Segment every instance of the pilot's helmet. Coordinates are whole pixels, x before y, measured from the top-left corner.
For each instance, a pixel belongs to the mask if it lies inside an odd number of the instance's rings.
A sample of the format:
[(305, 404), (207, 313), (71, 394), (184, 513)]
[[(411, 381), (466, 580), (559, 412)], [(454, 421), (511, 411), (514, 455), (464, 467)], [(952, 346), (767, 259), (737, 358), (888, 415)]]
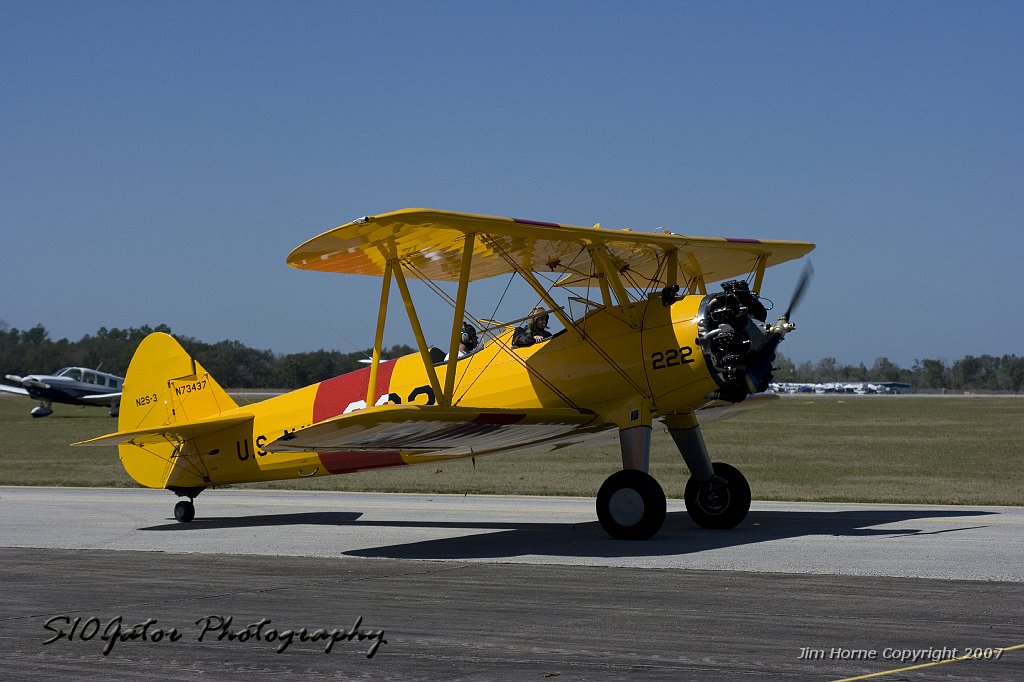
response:
[(464, 347), (466, 352), (472, 351), (478, 344), (478, 338), (476, 329), (471, 324), (463, 322), (460, 342)]
[(549, 320), (548, 314), (543, 307), (535, 307), (530, 311), (531, 327), (538, 330), (547, 328)]

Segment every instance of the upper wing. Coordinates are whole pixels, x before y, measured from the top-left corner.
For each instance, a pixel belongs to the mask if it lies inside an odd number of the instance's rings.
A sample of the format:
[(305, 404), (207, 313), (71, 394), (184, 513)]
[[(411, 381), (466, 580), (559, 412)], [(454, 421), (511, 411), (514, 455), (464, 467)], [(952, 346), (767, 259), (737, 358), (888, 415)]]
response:
[(499, 409), (413, 405), (386, 405), (342, 415), (285, 435), (262, 447), (265, 451), (273, 453), (325, 451), (373, 451), (442, 452), (446, 455), (479, 454), (514, 447), (525, 447), (555, 438), (589, 426), (595, 421), (595, 414), (568, 409)]
[(288, 265), (300, 269), (382, 276), (389, 253), (426, 279), (458, 281), (466, 234), (475, 234), (472, 281), (515, 271), (513, 264), (535, 272), (574, 272), (580, 280), (591, 277), (595, 270), (590, 248), (603, 244), (611, 260), (627, 281), (631, 279), (645, 286), (667, 282), (666, 264), (674, 262), (677, 269), (676, 281), (687, 282), (699, 277), (708, 283), (751, 273), (763, 258), (767, 267), (801, 257), (813, 249), (814, 244), (790, 241), (691, 237), (667, 233), (648, 233), (564, 225), (553, 223), (422, 209), (407, 209), (375, 216), (367, 216), (328, 231), (300, 245), (288, 255)]

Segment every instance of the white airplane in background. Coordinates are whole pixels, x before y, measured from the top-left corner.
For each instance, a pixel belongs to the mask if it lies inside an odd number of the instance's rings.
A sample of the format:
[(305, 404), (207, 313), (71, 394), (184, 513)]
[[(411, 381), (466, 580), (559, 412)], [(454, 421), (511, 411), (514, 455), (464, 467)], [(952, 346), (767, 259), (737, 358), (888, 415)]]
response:
[(51, 403), (62, 403), (82, 406), (108, 405), (112, 416), (118, 416), (123, 377), (91, 369), (78, 367), (62, 368), (53, 375), (29, 375), (24, 377), (8, 374), (5, 379), (21, 385), (17, 387), (0, 384), (0, 391), (21, 395), (38, 400), (40, 404), (31, 410), (32, 417), (44, 417), (52, 414)]

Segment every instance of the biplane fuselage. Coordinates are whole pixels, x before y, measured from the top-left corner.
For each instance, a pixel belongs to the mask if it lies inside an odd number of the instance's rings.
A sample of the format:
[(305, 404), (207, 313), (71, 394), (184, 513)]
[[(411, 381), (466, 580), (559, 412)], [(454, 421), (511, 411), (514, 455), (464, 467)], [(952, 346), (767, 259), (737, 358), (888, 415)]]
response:
[[(605, 431), (618, 430), (623, 469), (607, 479), (598, 496), (598, 518), (612, 537), (645, 538), (657, 531), (665, 516), (665, 493), (647, 472), (652, 424), (659, 419), (667, 426), (693, 475), (686, 494), (688, 509), (700, 525), (729, 528), (744, 518), (751, 497), (745, 479), (731, 467), (711, 463), (700, 432), (697, 413), (710, 405), (736, 403), (768, 387), (775, 347), (792, 327), (786, 314), (770, 326), (758, 295), (765, 268), (807, 254), (813, 244), (650, 234), (416, 209), (359, 219), (307, 241), (289, 255), (289, 265), (302, 269), (383, 277), (372, 362), (369, 367), (251, 405), (237, 406), (212, 377), (169, 336), (158, 332), (142, 340), (125, 378), (118, 432), (86, 442), (92, 445), (116, 444), (125, 469), (138, 483), (193, 498), (208, 486), (316, 476), (477, 456), (542, 446), (552, 449), (586, 441)], [(506, 273), (522, 276), (565, 329), (531, 346), (514, 347), (512, 325), (485, 323), (487, 340), (477, 352), (458, 358), (460, 326), (481, 324), (466, 313), (467, 289), (471, 281)], [(405, 278), (458, 281), (447, 359), (439, 363), (426, 341)], [(386, 362), (380, 358), (391, 281), (399, 288), (419, 352)], [(574, 297), (588, 312), (572, 319), (533, 273), (554, 272), (565, 277), (554, 286), (597, 288), (601, 301)], [(752, 281), (732, 280), (710, 295), (706, 283), (742, 274)], [(179, 502), (175, 517), (188, 522), (195, 512), (191, 502)]]
[[(236, 483), (316, 476), (485, 455), (532, 445), (566, 444), (584, 441), (591, 434), (620, 426), (650, 424), (654, 416), (693, 411), (693, 405), (710, 402), (707, 396), (716, 389), (696, 340), (699, 296), (690, 296), (667, 308), (655, 300), (635, 304), (642, 327), (635, 330), (618, 310), (595, 309), (578, 322), (587, 331), (588, 342), (576, 340), (568, 330), (534, 346), (511, 349), (511, 327), (457, 363), (453, 406), (480, 409), (477, 428), (455, 425), (459, 436), (472, 436), (491, 429), (495, 435), (482, 446), (404, 449), (400, 448), (269, 452), (267, 446), (292, 433), (332, 418), (365, 409), (370, 368), (364, 368), (295, 391), (242, 407), (228, 407), (214, 380), (198, 365), (185, 364), (185, 373), (170, 382), (159, 375), (148, 381), (141, 376), (126, 384), (121, 411), (153, 411), (168, 412), (166, 420), (207, 412), (209, 403), (221, 402), (220, 417), (253, 417), (219, 431), (195, 437), (185, 447), (157, 438), (145, 446), (154, 456), (139, 458), (136, 445), (121, 445), (125, 467), (138, 482), (149, 487), (187, 490)], [(420, 357), (415, 354), (379, 363), (375, 405), (433, 405), (437, 402)], [(568, 400), (592, 413), (591, 419), (570, 430), (555, 425), (547, 432), (524, 435), (514, 429), (516, 409), (563, 408)], [(174, 355), (175, 340), (156, 334), (149, 343), (173, 346), (162, 355)], [(607, 356), (614, 357), (622, 372), (608, 372)], [(637, 386), (652, 395), (653, 401), (638, 398)], [(442, 363), (435, 368), (441, 381), (447, 374)]]

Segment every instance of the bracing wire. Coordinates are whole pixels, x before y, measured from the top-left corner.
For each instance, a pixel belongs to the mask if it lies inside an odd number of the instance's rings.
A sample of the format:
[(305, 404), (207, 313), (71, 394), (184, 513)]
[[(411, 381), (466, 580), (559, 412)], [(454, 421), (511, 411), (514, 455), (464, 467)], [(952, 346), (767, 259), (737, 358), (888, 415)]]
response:
[[(580, 407), (570, 399), (547, 379), (541, 375), (522, 358), (513, 352), (511, 348), (497, 340), (499, 335), (495, 334), (491, 337), (499, 343), (499, 348), (511, 357), (566, 403), (579, 411)], [(416, 278), (423, 282), (443, 300), (454, 308), (455, 302), (451, 296), (430, 279), (425, 277), (420, 270), (410, 263), (403, 261)], [(503, 301), (514, 278), (515, 272), (513, 272), (495, 308), (494, 315)], [(483, 375), (482, 371), (465, 390), (463, 394), (470, 389)], [(484, 369), (484, 371), (497, 356), (495, 355)], [(467, 314), (472, 320), (474, 316), (467, 310)], [(470, 362), (476, 358), (469, 356)], [(461, 381), (457, 387), (461, 389)]]
[[(634, 382), (630, 376), (608, 354), (604, 349), (591, 338), (583, 332), (583, 330), (577, 327), (577, 329), (582, 339), (588, 343), (615, 371), (641, 395), (645, 395), (643, 389)], [(492, 244), (495, 250), (513, 269), (517, 266), (509, 254), (497, 244)], [(534, 371), (525, 364), (525, 362), (513, 354), (526, 368), (532, 372)], [(548, 382), (538, 375), (537, 376), (548, 386)]]

